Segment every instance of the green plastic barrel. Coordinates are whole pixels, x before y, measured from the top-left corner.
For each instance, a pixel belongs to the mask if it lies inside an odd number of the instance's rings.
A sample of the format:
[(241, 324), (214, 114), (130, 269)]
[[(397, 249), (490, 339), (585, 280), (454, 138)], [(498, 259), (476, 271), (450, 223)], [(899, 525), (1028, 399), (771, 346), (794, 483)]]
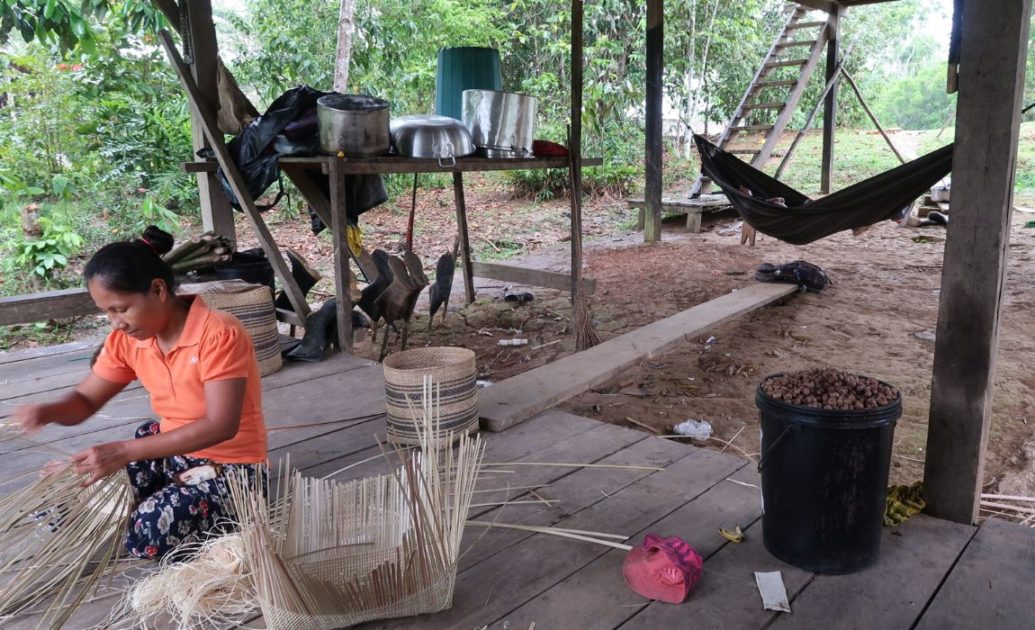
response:
[(435, 108), (437, 114), (460, 120), (462, 115), (462, 94), (464, 90), (473, 89), (502, 90), (502, 85), (500, 55), (497, 49), (485, 47), (455, 47), (440, 49), (438, 56)]

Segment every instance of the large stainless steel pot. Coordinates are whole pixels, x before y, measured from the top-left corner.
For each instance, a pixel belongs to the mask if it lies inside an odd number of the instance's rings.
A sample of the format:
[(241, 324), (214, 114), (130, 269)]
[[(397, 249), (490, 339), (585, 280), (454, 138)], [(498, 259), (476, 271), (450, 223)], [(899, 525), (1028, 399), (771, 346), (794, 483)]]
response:
[(462, 120), (470, 131), (475, 145), (479, 151), (489, 157), (531, 157), (537, 110), (537, 99), (521, 94), (488, 90), (464, 90), (463, 95)]
[(348, 157), (367, 157), (387, 154), (390, 150), (389, 103), (385, 100), (363, 95), (346, 95), (334, 93), (320, 97), (317, 101), (317, 112), (319, 129), (320, 147), (322, 151), (331, 154), (342, 152)]
[(436, 158), (440, 166), (447, 167), (455, 165), (455, 158), (465, 156), (474, 152), (475, 148), (468, 130), (461, 122), (451, 117), (435, 115), (408, 115), (392, 119), (390, 126), (393, 149), (400, 155), (407, 157), (422, 158)]

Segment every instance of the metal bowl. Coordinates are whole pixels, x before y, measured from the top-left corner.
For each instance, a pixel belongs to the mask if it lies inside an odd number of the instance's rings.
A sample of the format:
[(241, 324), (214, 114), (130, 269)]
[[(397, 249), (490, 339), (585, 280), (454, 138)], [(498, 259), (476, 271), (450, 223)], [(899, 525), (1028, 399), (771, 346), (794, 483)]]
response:
[(446, 116), (430, 115), (408, 115), (392, 119), (390, 125), (391, 140), (394, 151), (401, 156), (417, 158), (436, 158), (443, 167), (455, 165), (455, 158), (472, 154), (476, 150), (469, 131), (460, 121)]

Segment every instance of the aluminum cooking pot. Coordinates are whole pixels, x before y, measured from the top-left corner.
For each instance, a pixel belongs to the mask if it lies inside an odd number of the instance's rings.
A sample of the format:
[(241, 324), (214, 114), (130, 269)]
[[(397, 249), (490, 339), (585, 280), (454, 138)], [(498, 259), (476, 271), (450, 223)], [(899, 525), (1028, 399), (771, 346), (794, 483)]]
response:
[(367, 157), (387, 154), (390, 149), (389, 122), (389, 103), (385, 100), (363, 95), (346, 95), (334, 93), (320, 97), (317, 101), (317, 112), (319, 129), (320, 149), (326, 153), (335, 154), (342, 152), (349, 157)]
[(521, 94), (488, 90), (464, 90), (463, 96), (462, 120), (470, 131), (475, 146), (488, 157), (531, 157), (535, 132), (535, 121), (537, 110), (537, 99)]
[(395, 152), (401, 156), (417, 158), (436, 158), (441, 167), (450, 167), (456, 164), (455, 158), (465, 156), (474, 152), (475, 148), (468, 130), (461, 122), (450, 117), (435, 115), (409, 115), (392, 119), (390, 126), (392, 145)]

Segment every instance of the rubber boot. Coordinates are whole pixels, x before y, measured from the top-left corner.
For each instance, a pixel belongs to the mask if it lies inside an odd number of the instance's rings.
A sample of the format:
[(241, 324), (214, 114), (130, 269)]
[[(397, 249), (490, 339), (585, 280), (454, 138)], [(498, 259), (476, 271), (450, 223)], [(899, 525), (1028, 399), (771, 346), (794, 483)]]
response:
[[(321, 275), (309, 266), (301, 255), (289, 249), (286, 252), (288, 258), (291, 263), (291, 273), (299, 287), (304, 298), (310, 289), (321, 279)], [(293, 310), (289, 299), (283, 290), (278, 295), (275, 301), (275, 307), (289, 310)]]
[(305, 333), (301, 343), (285, 355), (287, 359), (313, 362), (321, 360), (329, 344), (336, 336), (336, 324), (336, 299), (332, 298), (323, 304), (319, 310), (309, 316), (306, 322)]

